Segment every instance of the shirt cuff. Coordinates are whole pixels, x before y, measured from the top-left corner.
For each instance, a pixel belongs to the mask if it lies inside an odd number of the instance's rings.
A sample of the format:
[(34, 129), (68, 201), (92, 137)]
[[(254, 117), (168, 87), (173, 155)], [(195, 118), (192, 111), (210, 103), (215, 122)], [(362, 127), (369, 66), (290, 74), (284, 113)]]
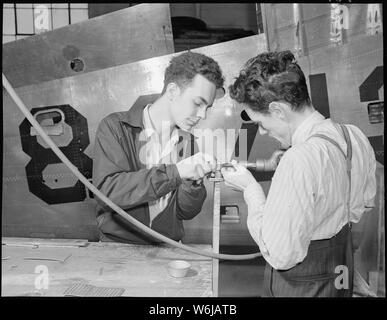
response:
[(205, 187), (203, 183), (196, 184), (195, 181), (184, 180), (181, 185), (180, 187), (185, 191), (189, 193), (194, 196), (198, 195), (201, 191), (202, 192)]
[(198, 183), (197, 181), (192, 181), (191, 186), (193, 189), (199, 189), (203, 187), (204, 185), (203, 180), (200, 180), (202, 181)]

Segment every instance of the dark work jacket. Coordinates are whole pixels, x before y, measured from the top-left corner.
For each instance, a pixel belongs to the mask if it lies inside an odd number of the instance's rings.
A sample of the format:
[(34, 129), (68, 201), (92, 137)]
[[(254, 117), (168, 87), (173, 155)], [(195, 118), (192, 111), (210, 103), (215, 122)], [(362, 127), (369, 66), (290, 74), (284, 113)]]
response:
[[(181, 179), (175, 164), (161, 164), (148, 169), (145, 164), (140, 162), (139, 155), (141, 147), (145, 145), (146, 141), (140, 141), (139, 136), (143, 128), (143, 110), (146, 105), (156, 100), (159, 95), (151, 95), (139, 100), (126, 112), (118, 112), (110, 114), (101, 121), (96, 133), (93, 164), (93, 184), (106, 196), (130, 215), (147, 226), (150, 224), (150, 220), (148, 202), (158, 199), (172, 191), (167, 207), (152, 221), (151, 228), (156, 231), (174, 240), (180, 240), (184, 235), (183, 220), (190, 220), (200, 212), (206, 196), (206, 190), (204, 185), (194, 186), (191, 181), (186, 181)], [(120, 242), (144, 244), (159, 242), (153, 237), (149, 236), (116, 213), (96, 196), (98, 229), (105, 235)], [(181, 159), (191, 155), (197, 151), (194, 137), (189, 133), (179, 130), (179, 141), (177, 146)]]

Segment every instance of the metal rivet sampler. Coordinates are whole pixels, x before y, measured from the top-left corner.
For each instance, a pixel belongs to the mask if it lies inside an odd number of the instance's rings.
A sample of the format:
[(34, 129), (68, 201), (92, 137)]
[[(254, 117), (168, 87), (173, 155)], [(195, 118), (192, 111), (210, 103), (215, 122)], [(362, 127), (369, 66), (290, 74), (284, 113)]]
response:
[[(220, 183), (224, 180), (221, 173), (221, 164), (218, 163), (215, 171), (210, 174), (209, 181), (214, 182), (213, 197), (213, 227), (212, 248), (214, 253), (219, 253), (220, 224)], [(213, 296), (218, 297), (218, 290), (219, 260), (214, 258), (212, 260), (212, 275), (213, 277), (212, 282), (212, 286)]]
[[(242, 161), (237, 162), (237, 164), (241, 165), (247, 168), (253, 169), (259, 171), (265, 171), (265, 161), (263, 160), (257, 160), (256, 162), (252, 162)], [(224, 163), (220, 165), (222, 169), (223, 168), (233, 167), (233, 163)]]
[[(247, 168), (252, 169), (256, 171), (274, 171), (276, 168), (281, 157), (280, 155), (277, 159), (277, 161), (273, 161), (272, 159), (259, 159), (254, 162), (243, 161), (239, 161), (235, 164), (241, 165)], [(233, 163), (222, 163), (221, 165), (220, 163), (220, 168), (224, 168), (233, 167)]]
[[(233, 167), (233, 163), (218, 163), (215, 171), (211, 172), (209, 180), (214, 183), (213, 196), (213, 227), (212, 248), (214, 253), (219, 253), (220, 225), (220, 183), (224, 181), (223, 177), (221, 173), (221, 168), (226, 168)], [(275, 170), (275, 168), (278, 164), (280, 157), (275, 162), (269, 161), (271, 160), (259, 159), (254, 162), (240, 161), (236, 163), (245, 167), (258, 171), (268, 171)], [(218, 286), (219, 264), (219, 260), (214, 258), (212, 260), (212, 275), (213, 273), (212, 285), (213, 295), (218, 297)]]

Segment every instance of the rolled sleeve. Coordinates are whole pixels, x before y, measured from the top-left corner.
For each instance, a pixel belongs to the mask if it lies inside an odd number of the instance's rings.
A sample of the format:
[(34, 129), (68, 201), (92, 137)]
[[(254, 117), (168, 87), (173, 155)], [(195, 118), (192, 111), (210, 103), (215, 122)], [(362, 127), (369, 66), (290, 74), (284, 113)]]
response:
[(264, 208), (266, 199), (261, 186), (257, 183), (253, 183), (243, 190), (243, 195), (248, 208), (247, 226), (250, 234), (254, 240), (258, 245), (262, 254), (267, 254), (268, 252), (265, 244), (262, 237), (262, 221)]
[(297, 150), (293, 148), (286, 153), (282, 159), (274, 175), (265, 206), (262, 221), (262, 238), (266, 246), (268, 252), (264, 257), (274, 269), (285, 270), (290, 268), (303, 261), (307, 253), (313, 232), (314, 193), (316, 188), (314, 184), (308, 164), (301, 156)]
[(281, 161), (274, 175), (267, 199), (265, 202), (263, 191), (259, 184), (252, 184), (244, 190), (244, 197), (248, 207), (248, 213), (247, 226), (252, 237), (258, 245), (263, 256), (268, 263), (275, 269), (283, 270), (288, 269), (294, 266), (305, 258), (310, 241), (312, 230), (312, 222), (310, 216), (313, 206), (312, 186), (304, 163), (300, 161), (298, 156), (288, 151)]
[(375, 207), (375, 199), (377, 190), (376, 177), (376, 161), (374, 152), (372, 148), (369, 148), (370, 165), (367, 174), (365, 183), (364, 194), (364, 206), (366, 210)]

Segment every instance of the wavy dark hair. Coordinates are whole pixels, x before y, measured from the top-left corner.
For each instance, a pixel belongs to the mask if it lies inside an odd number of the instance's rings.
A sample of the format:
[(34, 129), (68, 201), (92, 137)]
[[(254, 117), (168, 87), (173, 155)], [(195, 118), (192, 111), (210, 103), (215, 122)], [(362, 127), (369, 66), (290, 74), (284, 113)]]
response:
[(164, 78), (164, 87), (162, 93), (164, 93), (168, 84), (173, 82), (177, 84), (180, 88), (184, 88), (189, 85), (197, 74), (200, 74), (208, 80), (216, 85), (216, 88), (222, 88), (224, 83), (224, 78), (221, 70), (217, 62), (213, 59), (205, 55), (188, 51), (172, 58), (168, 66), (165, 71)]
[(233, 84), (229, 86), (229, 90), (231, 98), (241, 103), (245, 104), (253, 110), (263, 113), (268, 113), (270, 103), (274, 101), (283, 101), (288, 102), (293, 110), (300, 110), (311, 103), (304, 74), (296, 61), (294, 56), (288, 49), (287, 51), (262, 53), (247, 61)]

